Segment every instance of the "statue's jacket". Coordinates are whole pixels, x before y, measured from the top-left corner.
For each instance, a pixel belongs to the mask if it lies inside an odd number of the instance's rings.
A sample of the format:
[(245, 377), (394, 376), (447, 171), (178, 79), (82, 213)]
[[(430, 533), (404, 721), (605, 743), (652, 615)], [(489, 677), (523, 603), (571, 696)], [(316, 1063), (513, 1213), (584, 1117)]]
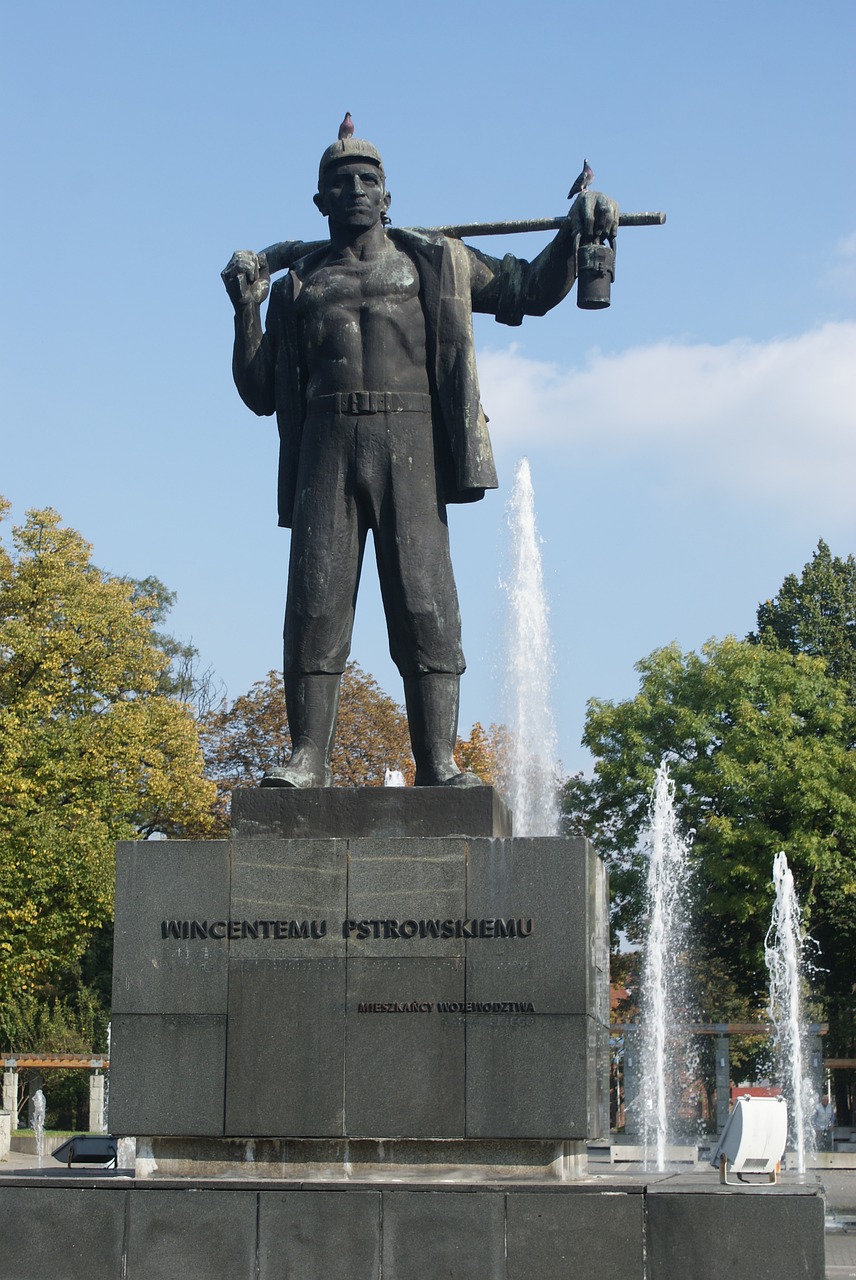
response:
[[(502, 263), (447, 237), (389, 228), (386, 234), (412, 258), (420, 277), (420, 294), (425, 318), (432, 414), (442, 500), (451, 504), (481, 499), (486, 489), (499, 487), (485, 415), (481, 408), (472, 327), (472, 310), (489, 312), (505, 323), (518, 324), (522, 315), (520, 262), (509, 255)], [(278, 487), (279, 525), (291, 528), (302, 434), (306, 415), (307, 368), (301, 343), (295, 304), (303, 280), (328, 261), (331, 249), (326, 246), (300, 259), (271, 289), (263, 340), (253, 359), (234, 377), (243, 401), (257, 414), (268, 415), (276, 411), (280, 440)]]

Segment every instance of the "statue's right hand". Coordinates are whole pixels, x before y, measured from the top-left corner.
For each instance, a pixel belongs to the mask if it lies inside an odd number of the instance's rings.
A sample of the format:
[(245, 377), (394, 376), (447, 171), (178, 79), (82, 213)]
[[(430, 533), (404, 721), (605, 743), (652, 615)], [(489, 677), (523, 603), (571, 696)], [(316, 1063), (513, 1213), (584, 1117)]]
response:
[(228, 294), (236, 310), (251, 304), (259, 305), (267, 298), (270, 287), (270, 274), (265, 254), (258, 255), (251, 251), (238, 251), (233, 254), (221, 275)]

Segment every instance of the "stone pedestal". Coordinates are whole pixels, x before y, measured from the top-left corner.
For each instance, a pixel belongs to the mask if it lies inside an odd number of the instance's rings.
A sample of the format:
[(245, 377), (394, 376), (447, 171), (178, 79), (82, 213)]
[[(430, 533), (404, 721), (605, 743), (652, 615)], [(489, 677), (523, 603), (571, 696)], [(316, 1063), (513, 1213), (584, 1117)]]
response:
[[(547, 1280), (569, 1273), (609, 1280), (705, 1280), (823, 1279), (823, 1201), (815, 1188), (719, 1188), (713, 1169), (691, 1179), (586, 1179), (585, 1140), (607, 1131), (608, 1023), (606, 880), (594, 852), (584, 840), (513, 838), (506, 808), (491, 790), (395, 789), (366, 792), (239, 791), (230, 841), (124, 843), (118, 853), (110, 1102), (112, 1132), (137, 1137), (136, 1176), (124, 1186), (101, 1179), (51, 1189), (42, 1178), (3, 1188), (0, 1228), (13, 1274), (25, 1250), (33, 1274), (62, 1273), (67, 1279), (208, 1277), (212, 1270), (249, 1280), (350, 1275), (376, 1280), (439, 1276)], [(624, 1072), (630, 1097), (633, 1070), (631, 1038)], [(34, 1246), (27, 1222), (35, 1215), (40, 1225)]]
[(243, 788), (233, 794), (231, 818), (234, 839), (265, 835), (297, 839), (389, 837), (441, 837), (457, 835), (496, 837), (512, 836), (512, 816), (494, 788), (366, 788), (294, 789)]
[[(255, 791), (236, 794), (231, 841), (127, 843), (118, 850), (111, 1077), (111, 1131), (162, 1139), (302, 1140), (309, 1164), (328, 1167), (330, 1140), (461, 1143), (442, 1163), (495, 1169), (516, 1142), (548, 1144), (535, 1163), (565, 1166), (562, 1144), (599, 1136), (606, 1119), (608, 1068), (608, 997), (605, 878), (593, 850), (584, 840), (511, 838), (507, 812), (492, 790)], [(325, 834), (346, 818), (365, 834), (338, 838)], [(319, 1155), (307, 1149), (310, 1142), (326, 1144)]]
[(74, 1179), (4, 1178), (0, 1200), (0, 1280), (55, 1276), (68, 1280), (209, 1280), (212, 1275), (238, 1280), (324, 1280), (349, 1276), (361, 1280), (423, 1280), (439, 1276), (463, 1280), (555, 1280), (567, 1276), (617, 1280), (824, 1280), (823, 1197), (815, 1188), (791, 1187), (774, 1190), (717, 1188), (714, 1170), (706, 1187), (687, 1181), (544, 1184), (517, 1182), (494, 1185), (300, 1182), (260, 1185), (241, 1167), (230, 1180), (116, 1179), (78, 1175)]

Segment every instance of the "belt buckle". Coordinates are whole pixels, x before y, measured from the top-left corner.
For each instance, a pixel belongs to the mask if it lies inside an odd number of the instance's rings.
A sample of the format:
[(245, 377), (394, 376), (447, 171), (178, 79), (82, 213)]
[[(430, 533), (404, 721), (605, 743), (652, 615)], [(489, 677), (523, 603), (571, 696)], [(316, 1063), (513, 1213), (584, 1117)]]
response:
[(352, 414), (361, 415), (375, 413), (376, 409), (373, 403), (374, 397), (372, 393), (367, 391), (349, 392), (349, 402), (348, 411)]

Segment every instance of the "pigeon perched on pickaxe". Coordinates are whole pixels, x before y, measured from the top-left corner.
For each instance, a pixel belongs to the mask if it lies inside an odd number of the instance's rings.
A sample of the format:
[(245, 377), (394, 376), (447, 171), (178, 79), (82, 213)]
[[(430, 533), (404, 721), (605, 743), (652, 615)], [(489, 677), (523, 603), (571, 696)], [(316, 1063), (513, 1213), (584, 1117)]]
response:
[(350, 112), (346, 112), (343, 120), (339, 127), (338, 134), (338, 140), (344, 140), (350, 138), (354, 135), (354, 124)]
[(567, 198), (570, 200), (579, 193), (586, 191), (594, 179), (594, 173), (585, 158), (582, 170), (574, 181)]

